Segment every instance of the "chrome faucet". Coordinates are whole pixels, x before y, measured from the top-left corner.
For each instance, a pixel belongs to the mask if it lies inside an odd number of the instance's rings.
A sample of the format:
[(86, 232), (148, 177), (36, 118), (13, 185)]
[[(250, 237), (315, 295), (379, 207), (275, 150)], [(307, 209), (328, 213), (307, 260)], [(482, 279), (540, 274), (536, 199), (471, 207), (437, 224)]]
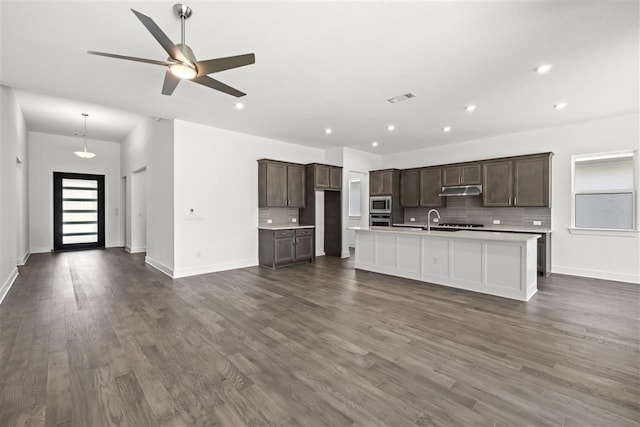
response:
[(439, 212), (435, 209), (431, 209), (428, 213), (428, 218), (427, 229), (428, 233), (430, 233), (431, 219), (431, 213), (434, 212), (437, 216), (438, 220), (439, 219), (441, 218)]

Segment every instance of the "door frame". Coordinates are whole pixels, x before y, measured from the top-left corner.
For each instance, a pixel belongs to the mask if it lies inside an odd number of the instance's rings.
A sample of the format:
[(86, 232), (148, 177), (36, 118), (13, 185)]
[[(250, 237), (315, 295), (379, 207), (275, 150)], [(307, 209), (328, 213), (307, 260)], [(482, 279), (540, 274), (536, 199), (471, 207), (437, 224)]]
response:
[[(53, 172), (53, 227), (54, 233), (53, 250), (58, 251), (81, 250), (86, 249), (105, 248), (105, 176), (101, 175), (59, 172)], [(98, 242), (86, 243), (62, 244), (62, 216), (63, 212), (62, 205), (62, 182), (64, 178), (73, 179), (88, 179), (95, 180), (99, 183), (97, 188), (98, 198), (97, 202)]]

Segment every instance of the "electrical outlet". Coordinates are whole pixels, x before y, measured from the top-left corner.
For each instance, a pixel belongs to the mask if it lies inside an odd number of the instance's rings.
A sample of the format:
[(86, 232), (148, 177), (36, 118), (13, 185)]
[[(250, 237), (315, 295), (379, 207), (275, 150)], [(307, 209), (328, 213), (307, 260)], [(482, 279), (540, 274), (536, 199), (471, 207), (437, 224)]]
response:
[(440, 262), (439, 261), (438, 257), (433, 257), (433, 264), (436, 265)]
[(201, 257), (201, 253), (202, 252), (198, 251), (196, 253), (196, 258), (200, 258)]
[(437, 218), (433, 218), (433, 222), (438, 223), (439, 221), (439, 219)]
[(296, 224), (297, 220), (296, 218), (292, 218), (291, 220), (294, 224), (295, 222)]
[(415, 218), (410, 218), (410, 222), (415, 222)]
[(273, 222), (273, 220), (271, 219), (267, 219), (267, 224), (272, 224)]
[(541, 221), (533, 221), (533, 225), (536, 226), (541, 226)]
[(502, 222), (499, 220), (493, 220), (493, 224), (498, 225)]

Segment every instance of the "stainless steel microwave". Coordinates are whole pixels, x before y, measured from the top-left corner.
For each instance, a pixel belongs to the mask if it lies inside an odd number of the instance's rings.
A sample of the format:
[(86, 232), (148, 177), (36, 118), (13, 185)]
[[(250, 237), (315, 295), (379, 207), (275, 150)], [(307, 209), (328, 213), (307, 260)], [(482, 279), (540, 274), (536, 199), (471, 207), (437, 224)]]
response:
[(370, 197), (370, 209), (369, 207), (370, 214), (374, 214), (391, 213), (392, 211), (392, 200), (391, 196), (376, 196), (374, 197)]

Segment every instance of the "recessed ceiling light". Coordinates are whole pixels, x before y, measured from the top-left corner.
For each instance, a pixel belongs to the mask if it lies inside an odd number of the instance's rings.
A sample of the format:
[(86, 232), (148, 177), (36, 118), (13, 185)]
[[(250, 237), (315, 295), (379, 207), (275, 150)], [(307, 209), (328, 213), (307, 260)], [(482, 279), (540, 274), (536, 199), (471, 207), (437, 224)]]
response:
[(372, 146), (375, 147), (379, 146), (378, 145), (378, 143), (379, 142), (376, 141), (372, 142)]
[(469, 112), (473, 112), (476, 108), (476, 105), (468, 105), (465, 107), (465, 111)]
[(535, 72), (539, 74), (545, 74), (548, 72), (549, 72), (552, 67), (552, 65), (550, 64), (542, 64), (534, 69)]
[(235, 109), (240, 110), (242, 110), (244, 108), (244, 104), (242, 103), (236, 103), (235, 105)]
[(444, 128), (443, 126), (443, 131), (446, 133), (450, 132), (452, 128), (449, 126), (445, 126)]
[(395, 129), (395, 125), (391, 124), (387, 126), (387, 130), (390, 131), (394, 131)]
[(560, 102), (554, 105), (555, 110), (556, 109), (560, 110), (566, 108), (568, 104), (565, 102)]
[(330, 128), (326, 128), (325, 130), (325, 134), (330, 134), (332, 133), (332, 129)]

